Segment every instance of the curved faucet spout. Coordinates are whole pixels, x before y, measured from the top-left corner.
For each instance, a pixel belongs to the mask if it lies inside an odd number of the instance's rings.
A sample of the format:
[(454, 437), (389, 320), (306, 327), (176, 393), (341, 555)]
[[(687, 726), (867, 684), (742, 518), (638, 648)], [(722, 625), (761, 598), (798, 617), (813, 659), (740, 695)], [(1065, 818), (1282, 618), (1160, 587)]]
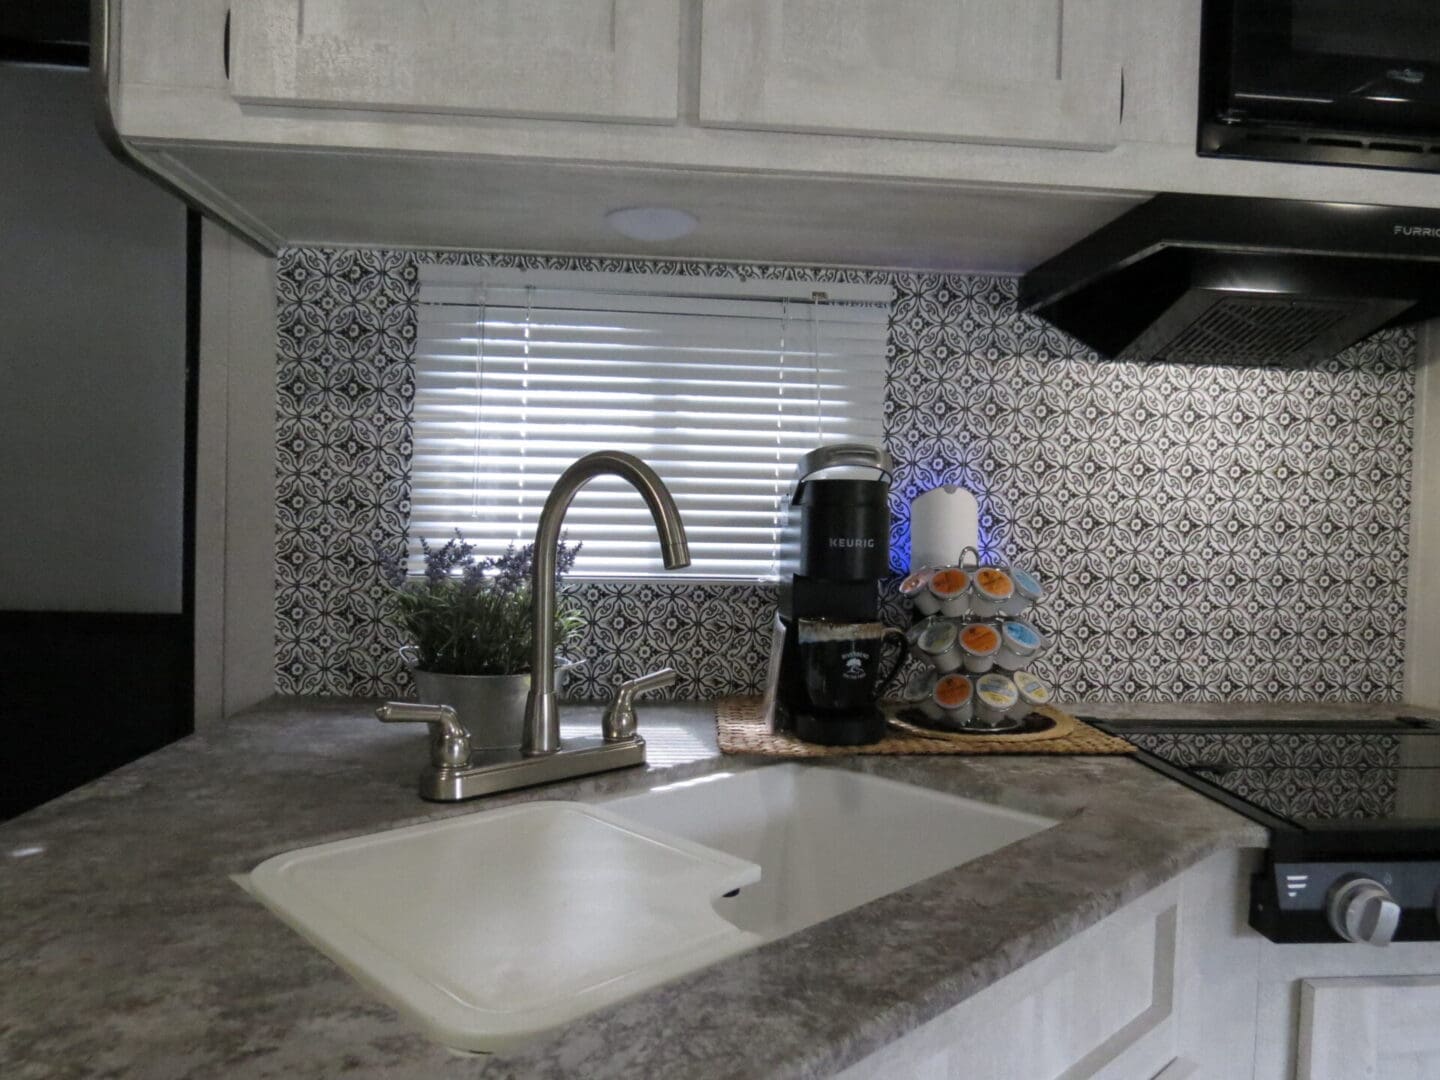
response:
[(531, 687), (527, 700), (522, 749), (526, 756), (550, 754), (560, 750), (558, 703), (553, 689), (554, 669), (555, 576), (558, 543), (565, 514), (578, 490), (597, 475), (616, 475), (631, 484), (645, 500), (657, 528), (665, 568), (674, 570), (691, 564), (686, 532), (671, 494), (656, 473), (641, 460), (627, 453), (610, 450), (591, 453), (577, 460), (562, 473), (545, 502), (538, 522), (532, 568), (532, 630)]

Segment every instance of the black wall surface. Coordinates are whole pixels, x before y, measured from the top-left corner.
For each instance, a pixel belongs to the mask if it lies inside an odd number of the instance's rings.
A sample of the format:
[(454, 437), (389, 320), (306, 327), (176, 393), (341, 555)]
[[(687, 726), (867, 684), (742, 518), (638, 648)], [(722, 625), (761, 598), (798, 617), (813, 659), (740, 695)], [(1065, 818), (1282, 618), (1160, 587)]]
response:
[(0, 0), (0, 59), (77, 65), (84, 66), (88, 59), (89, 17), (89, 0)]
[(0, 116), (9, 116), (0, 167), (0, 336), (0, 545), (0, 819), (11, 817), (164, 745), (193, 730), (193, 514), (195, 361), (198, 351), (199, 219), (109, 155), (95, 131), (85, 63), (85, 4), (16, 4), (0, 2)]
[(0, 692), (3, 696), (0, 731), (0, 819), (11, 817), (156, 749), (189, 732), (192, 726), (190, 620), (185, 615), (24, 612), (0, 612)]

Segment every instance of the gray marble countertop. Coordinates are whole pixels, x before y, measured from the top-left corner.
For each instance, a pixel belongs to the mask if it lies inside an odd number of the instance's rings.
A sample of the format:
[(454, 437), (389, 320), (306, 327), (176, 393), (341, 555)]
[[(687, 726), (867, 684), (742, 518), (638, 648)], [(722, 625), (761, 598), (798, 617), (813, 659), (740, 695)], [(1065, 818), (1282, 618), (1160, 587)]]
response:
[[(378, 725), (364, 703), (281, 700), (186, 739), (0, 827), (0, 1074), (10, 1080), (97, 1076), (151, 1080), (188, 1077), (615, 1077), (815, 1077), (828, 1075), (925, 1022), (1218, 849), (1265, 845), (1265, 830), (1124, 757), (847, 758), (814, 767), (853, 768), (1064, 819), (1053, 829), (764, 947), (720, 963), (578, 1021), (561, 1035), (506, 1057), (464, 1058), (433, 1045), (275, 919), (230, 879), (273, 854), (329, 839), (536, 798), (598, 798), (717, 770), (764, 766), (758, 761), (717, 756), (709, 705), (652, 706), (641, 711), (652, 765), (469, 804), (427, 805), (414, 794), (426, 747), (416, 728)], [(595, 725), (599, 710), (571, 709), (566, 718)]]

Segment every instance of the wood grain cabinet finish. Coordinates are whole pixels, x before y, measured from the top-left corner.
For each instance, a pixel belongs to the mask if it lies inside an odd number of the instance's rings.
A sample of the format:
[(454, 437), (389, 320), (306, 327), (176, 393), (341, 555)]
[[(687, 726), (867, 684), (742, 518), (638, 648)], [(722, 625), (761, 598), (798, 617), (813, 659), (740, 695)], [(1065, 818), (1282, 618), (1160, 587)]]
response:
[(662, 123), (674, 123), (679, 113), (680, 0), (423, 0), (417, 3), (388, 0), (234, 0), (231, 19), (231, 94), (245, 104)]
[(700, 122), (712, 126), (1105, 149), (1118, 143), (1121, 102), (1119, 0), (702, 0)]
[(1440, 975), (1303, 980), (1302, 987), (1296, 1077), (1300, 1080), (1433, 1080), (1440, 1075)]

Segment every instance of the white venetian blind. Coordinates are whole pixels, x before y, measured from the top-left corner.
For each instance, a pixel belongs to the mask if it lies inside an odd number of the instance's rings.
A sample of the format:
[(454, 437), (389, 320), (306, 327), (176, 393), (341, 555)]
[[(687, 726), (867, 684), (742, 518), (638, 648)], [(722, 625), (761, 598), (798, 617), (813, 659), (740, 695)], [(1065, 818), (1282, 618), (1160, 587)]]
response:
[[(635, 454), (654, 468), (676, 499), (691, 542), (691, 577), (750, 580), (774, 577), (785, 494), (799, 456), (821, 443), (880, 442), (890, 287), (625, 274), (517, 271), (475, 267), (428, 266), (421, 268), (410, 530), (413, 557), (420, 538), (441, 543), (459, 531), (485, 554), (531, 543), (545, 498), (562, 470), (586, 452), (614, 448)], [(585, 545), (573, 574), (587, 579), (662, 575), (654, 526), (639, 495), (623, 481), (605, 477), (582, 488), (566, 516), (568, 539)]]

